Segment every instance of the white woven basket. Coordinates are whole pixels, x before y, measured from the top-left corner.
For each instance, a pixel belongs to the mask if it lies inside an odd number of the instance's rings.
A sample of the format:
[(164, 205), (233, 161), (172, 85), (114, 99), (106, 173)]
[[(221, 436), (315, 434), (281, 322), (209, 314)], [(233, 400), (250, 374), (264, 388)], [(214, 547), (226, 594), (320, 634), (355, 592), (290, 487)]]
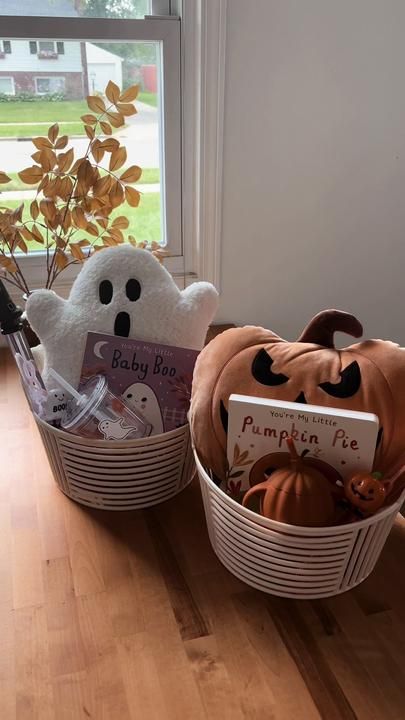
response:
[(255, 588), (274, 595), (299, 599), (312, 599), (331, 596), (347, 591), (362, 582), (372, 571), (378, 559), (396, 516), (405, 498), (405, 492), (397, 502), (367, 519), (349, 524), (330, 527), (314, 528), (292, 526), (268, 519), (244, 507), (228, 496), (211, 480), (195, 453), (195, 459), (201, 487), (210, 541), (217, 556), (227, 569), (237, 577)]
[(64, 493), (77, 502), (92, 507), (111, 510), (128, 510), (145, 508), (167, 500), (182, 490), (192, 479), (195, 469), (190, 440), (189, 426), (185, 425), (173, 431), (143, 439), (116, 442), (83, 438), (53, 427), (35, 417), (56, 483)]

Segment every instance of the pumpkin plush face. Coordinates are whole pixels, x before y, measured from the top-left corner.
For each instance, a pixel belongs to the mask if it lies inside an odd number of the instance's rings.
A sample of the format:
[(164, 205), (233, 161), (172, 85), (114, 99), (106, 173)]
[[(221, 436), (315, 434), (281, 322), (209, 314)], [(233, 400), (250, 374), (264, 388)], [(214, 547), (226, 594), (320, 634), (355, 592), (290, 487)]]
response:
[(222, 480), (226, 469), (227, 412), (229, 396), (233, 393), (374, 413), (379, 417), (380, 425), (375, 466), (387, 474), (400, 464), (405, 449), (405, 351), (391, 342), (376, 340), (362, 342), (341, 350), (334, 348), (333, 337), (335, 331), (344, 331), (358, 338), (362, 333), (362, 327), (354, 317), (339, 311), (325, 311), (314, 318), (297, 341), (291, 343), (262, 328), (248, 327), (228, 330), (220, 335), (205, 348), (198, 358), (194, 376), (193, 393), (190, 416), (196, 447), (202, 460)]
[(347, 498), (352, 505), (358, 508), (363, 512), (370, 514), (375, 512), (384, 504), (386, 497), (386, 485), (377, 477), (372, 474), (366, 472), (364, 473), (359, 473), (347, 479), (345, 483), (345, 493)]

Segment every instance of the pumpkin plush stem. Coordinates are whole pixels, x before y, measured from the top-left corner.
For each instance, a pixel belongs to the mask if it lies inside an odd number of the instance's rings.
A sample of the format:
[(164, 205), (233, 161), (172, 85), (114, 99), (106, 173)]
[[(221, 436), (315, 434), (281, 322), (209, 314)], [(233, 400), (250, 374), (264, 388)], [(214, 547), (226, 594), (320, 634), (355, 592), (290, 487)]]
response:
[(328, 348), (334, 349), (334, 333), (338, 331), (343, 332), (357, 338), (363, 334), (363, 327), (356, 317), (346, 312), (337, 310), (325, 310), (317, 314), (304, 329), (297, 342), (313, 343)]
[(302, 456), (299, 456), (296, 449), (293, 438), (290, 435), (286, 440), (290, 454), (290, 462), (296, 464), (300, 463), (302, 459)]

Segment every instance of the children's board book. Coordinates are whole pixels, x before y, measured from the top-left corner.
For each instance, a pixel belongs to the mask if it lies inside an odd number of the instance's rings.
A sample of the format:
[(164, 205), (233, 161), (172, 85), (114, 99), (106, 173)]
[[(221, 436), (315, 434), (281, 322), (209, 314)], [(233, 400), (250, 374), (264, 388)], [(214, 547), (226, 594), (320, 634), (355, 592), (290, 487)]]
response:
[(286, 437), (292, 437), (297, 451), (300, 456), (304, 451), (308, 458), (316, 458), (337, 470), (342, 480), (356, 471), (368, 471), (372, 469), (377, 440), (379, 424), (378, 417), (374, 414), (285, 401), (280, 401), (234, 394), (229, 399), (229, 411), (227, 453), (229, 466), (228, 483), (237, 484), (237, 491), (246, 490), (252, 485), (265, 480), (264, 472), (269, 473), (280, 463), (280, 453), (285, 453), (285, 465), (289, 458)]
[(96, 374), (105, 375), (110, 390), (136, 412), (140, 412), (153, 426), (152, 435), (169, 431), (185, 424), (190, 403), (191, 387), (193, 371), (198, 351), (190, 349), (177, 347), (97, 333), (89, 332), (84, 354), (81, 377), (82, 382)]

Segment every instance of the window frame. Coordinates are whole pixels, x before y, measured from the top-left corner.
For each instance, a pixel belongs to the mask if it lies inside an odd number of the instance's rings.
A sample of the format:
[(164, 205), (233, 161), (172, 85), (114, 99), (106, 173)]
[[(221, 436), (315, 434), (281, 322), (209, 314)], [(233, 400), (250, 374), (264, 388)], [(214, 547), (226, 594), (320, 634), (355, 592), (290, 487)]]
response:
[[(31, 16), (1, 16), (2, 38), (31, 41), (48, 40), (103, 42), (119, 41), (159, 42), (161, 50), (161, 68), (159, 94), (161, 100), (160, 119), (164, 141), (160, 150), (160, 166), (163, 170), (161, 178), (162, 214), (166, 229), (167, 249), (171, 255), (164, 262), (169, 272), (180, 276), (184, 275), (184, 249), (182, 231), (182, 167), (181, 144), (181, 96), (180, 73), (180, 22), (177, 16), (158, 17), (148, 16), (141, 20), (131, 20), (77, 17), (62, 18)], [(41, 269), (43, 261), (39, 253), (22, 259), (31, 285), (36, 288), (41, 285), (42, 278)], [(61, 274), (61, 285), (70, 285), (81, 266), (72, 266)], [(54, 289), (60, 289), (58, 283)]]
[[(11, 40), (7, 39), (6, 40), (2, 39), (1, 42), (2, 51), (5, 55), (9, 55), (12, 54), (12, 45)], [(4, 44), (6, 42), (10, 43), (9, 44), (9, 50), (6, 50)]]
[[(47, 94), (60, 93), (58, 92), (64, 93), (66, 89), (66, 80), (65, 76), (59, 75), (42, 75), (40, 76), (34, 76), (35, 92), (39, 97), (49, 95)], [(63, 80), (63, 86), (64, 84), (63, 90), (50, 90), (46, 92), (38, 92), (38, 81), (42, 80)]]
[(10, 76), (2, 76), (4, 75), (0, 76), (0, 80), (10, 80), (11, 82), (12, 88), (12, 92), (10, 93), (5, 93), (2, 91), (0, 91), (2, 94), (9, 95), (15, 95), (15, 86), (14, 77)]

